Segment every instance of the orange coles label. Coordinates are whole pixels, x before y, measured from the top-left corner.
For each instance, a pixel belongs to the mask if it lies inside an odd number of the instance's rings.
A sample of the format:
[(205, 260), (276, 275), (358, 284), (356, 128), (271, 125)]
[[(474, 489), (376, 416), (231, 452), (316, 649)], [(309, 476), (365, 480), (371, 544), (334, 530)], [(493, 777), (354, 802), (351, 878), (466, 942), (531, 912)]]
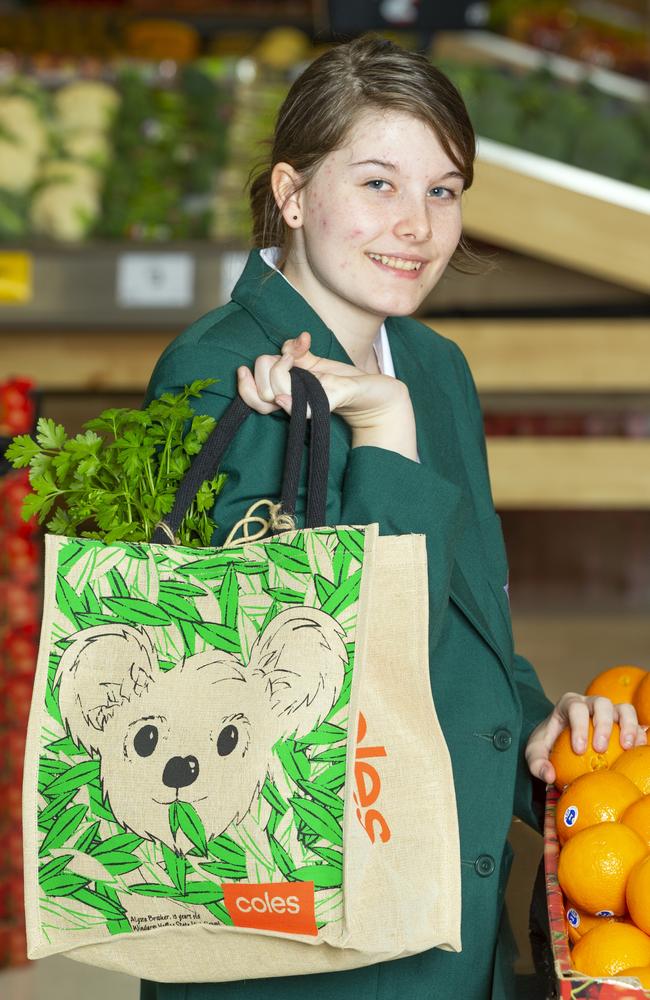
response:
[(293, 934), (316, 935), (314, 882), (281, 882), (275, 883), (222, 884), (225, 905), (235, 926)]
[(363, 743), (367, 733), (367, 723), (364, 715), (360, 711), (358, 721), (354, 771), (356, 789), (353, 795), (357, 817), (373, 844), (379, 839), (383, 844), (391, 839), (391, 830), (385, 818), (377, 808), (372, 808), (379, 798), (381, 790), (381, 780), (377, 768), (367, 760), (371, 758), (387, 757), (387, 749), (383, 746), (368, 746)]

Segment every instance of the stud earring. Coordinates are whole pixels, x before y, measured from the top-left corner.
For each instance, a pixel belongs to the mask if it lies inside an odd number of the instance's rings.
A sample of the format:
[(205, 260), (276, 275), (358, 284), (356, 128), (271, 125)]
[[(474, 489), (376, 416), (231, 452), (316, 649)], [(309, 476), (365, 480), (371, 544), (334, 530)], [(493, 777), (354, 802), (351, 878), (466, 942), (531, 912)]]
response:
[(295, 215), (292, 217), (295, 222), (298, 218), (298, 217), (299, 216)]

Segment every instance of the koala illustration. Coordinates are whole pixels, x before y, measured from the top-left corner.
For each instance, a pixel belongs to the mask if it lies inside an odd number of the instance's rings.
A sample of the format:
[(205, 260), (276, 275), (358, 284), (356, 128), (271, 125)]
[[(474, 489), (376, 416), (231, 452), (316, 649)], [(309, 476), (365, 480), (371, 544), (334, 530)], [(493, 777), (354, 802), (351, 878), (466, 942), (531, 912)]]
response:
[(308, 734), (329, 713), (341, 690), (347, 658), (343, 630), (333, 618), (319, 609), (299, 607), (281, 611), (255, 640), (247, 666), (231, 653), (212, 650), (185, 657), (176, 667), (161, 671), (152, 641), (144, 627), (116, 623), (84, 629), (71, 636), (72, 642), (63, 654), (56, 675), (61, 716), (73, 740), (82, 743), (101, 764), (101, 779), (115, 816), (121, 824), (144, 838), (156, 839), (176, 848), (169, 825), (169, 805), (177, 799), (193, 804), (202, 819), (209, 839), (244, 818), (264, 781), (272, 758), (271, 749), (278, 739)]

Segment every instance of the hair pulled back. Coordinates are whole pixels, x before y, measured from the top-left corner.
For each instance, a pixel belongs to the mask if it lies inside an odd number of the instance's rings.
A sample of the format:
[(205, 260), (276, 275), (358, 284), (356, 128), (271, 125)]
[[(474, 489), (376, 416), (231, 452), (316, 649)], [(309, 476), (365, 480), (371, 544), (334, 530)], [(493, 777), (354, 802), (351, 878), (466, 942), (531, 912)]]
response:
[[(409, 114), (432, 127), (446, 153), (464, 177), (464, 190), (473, 182), (473, 163), (476, 151), (475, 135), (463, 99), (452, 82), (423, 55), (408, 51), (389, 41), (373, 35), (365, 35), (350, 42), (336, 46), (319, 57), (295, 80), (279, 110), (269, 159), (251, 170), (250, 199), (253, 222), (252, 240), (255, 247), (277, 246), (281, 248), (280, 267), (285, 262), (289, 252), (292, 230), (285, 223), (271, 188), (271, 172), (278, 162), (288, 162), (301, 176), (300, 188), (308, 184), (324, 158), (343, 145), (359, 116), (369, 111), (391, 111)], [(462, 238), (449, 264), (460, 270), (459, 263), (479, 260)]]

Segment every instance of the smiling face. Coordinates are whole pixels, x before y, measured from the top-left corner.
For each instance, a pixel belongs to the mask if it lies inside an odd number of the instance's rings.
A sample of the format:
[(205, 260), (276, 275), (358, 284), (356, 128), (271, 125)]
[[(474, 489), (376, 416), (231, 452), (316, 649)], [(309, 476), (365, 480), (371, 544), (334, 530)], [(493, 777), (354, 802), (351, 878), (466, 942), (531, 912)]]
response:
[(414, 312), (440, 279), (460, 239), (463, 178), (430, 126), (408, 114), (375, 111), (364, 113), (354, 125), (345, 144), (325, 157), (310, 182), (285, 205), (284, 218), (295, 229), (291, 251), (284, 272), (331, 326), (367, 318), (374, 325), (387, 316), (409, 315)]

